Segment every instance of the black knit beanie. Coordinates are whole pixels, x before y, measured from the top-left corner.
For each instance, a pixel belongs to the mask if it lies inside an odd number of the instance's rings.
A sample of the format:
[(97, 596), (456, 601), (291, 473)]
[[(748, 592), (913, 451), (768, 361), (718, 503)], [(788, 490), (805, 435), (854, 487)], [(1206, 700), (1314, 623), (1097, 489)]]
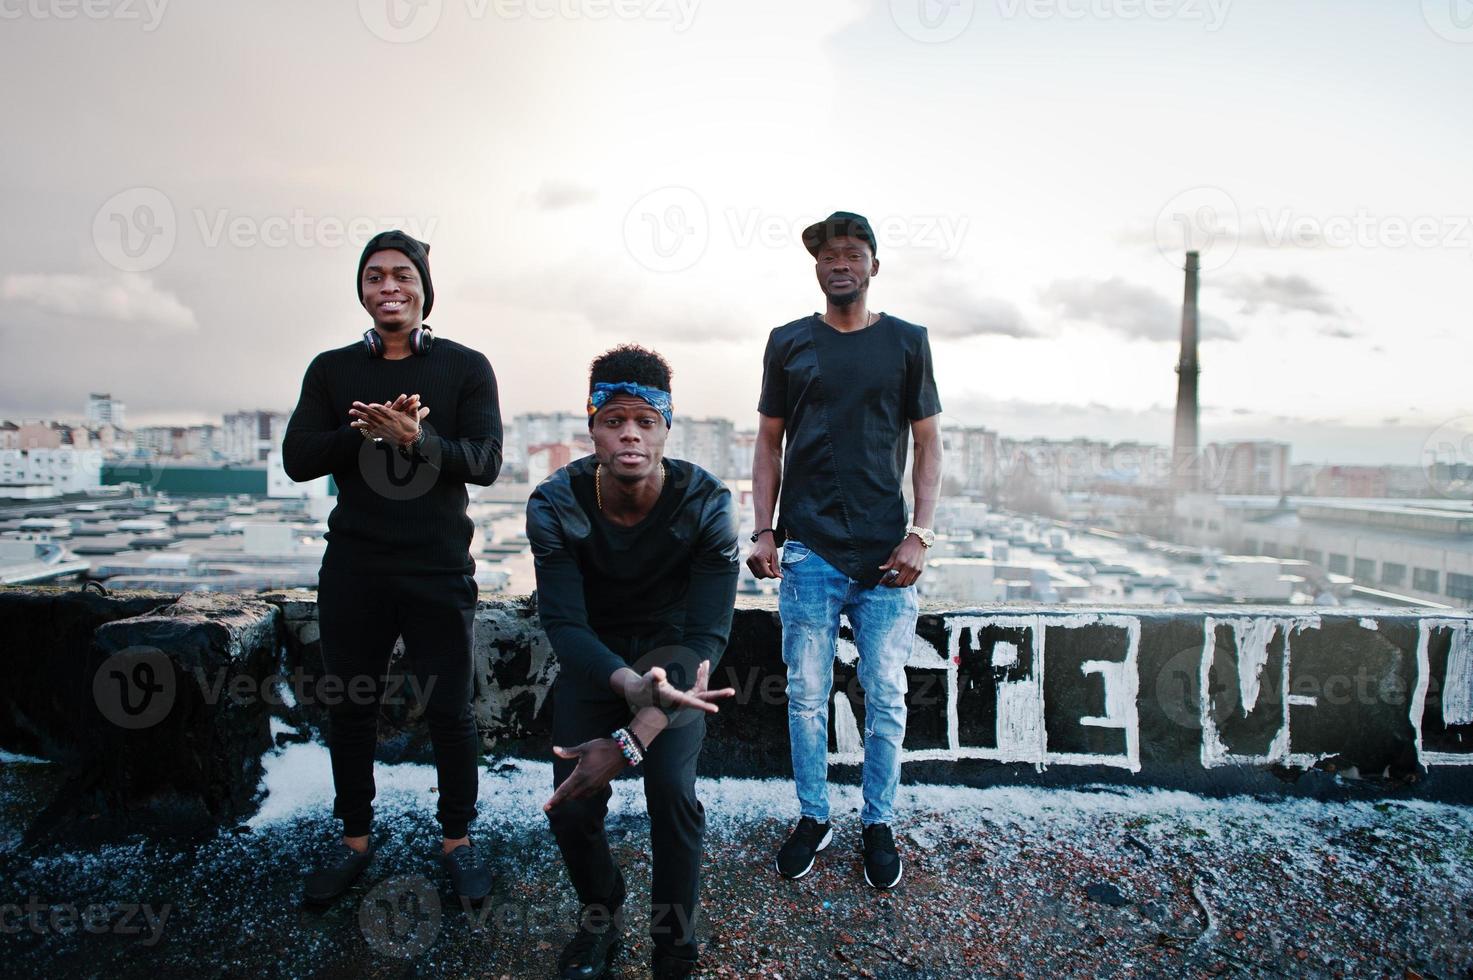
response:
[(388, 249), (400, 251), (407, 256), (418, 271), (423, 284), (423, 301), (422, 318), (427, 318), (431, 312), (434, 296), (428, 261), (429, 244), (418, 241), (400, 230), (389, 230), (374, 236), (365, 246), (359, 260), (355, 285), (360, 304), (363, 304), (362, 279), (364, 269), (370, 256), (377, 251)]

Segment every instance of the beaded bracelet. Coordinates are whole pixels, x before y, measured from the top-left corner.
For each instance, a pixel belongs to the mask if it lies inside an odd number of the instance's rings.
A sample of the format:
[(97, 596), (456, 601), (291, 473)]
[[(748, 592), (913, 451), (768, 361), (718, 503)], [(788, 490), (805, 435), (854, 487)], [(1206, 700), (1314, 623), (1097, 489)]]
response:
[(643, 760), (643, 753), (640, 748), (637, 740), (629, 730), (622, 728), (612, 733), (611, 737), (616, 741), (630, 766), (638, 766)]

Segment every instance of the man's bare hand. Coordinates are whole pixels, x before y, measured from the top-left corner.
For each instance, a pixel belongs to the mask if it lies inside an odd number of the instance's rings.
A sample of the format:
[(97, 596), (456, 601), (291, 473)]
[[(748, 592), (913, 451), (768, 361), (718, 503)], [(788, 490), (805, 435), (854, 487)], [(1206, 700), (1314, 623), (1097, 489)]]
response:
[(761, 534), (747, 559), (747, 567), (757, 579), (776, 578), (780, 580), (783, 576), (778, 551), (771, 534)]
[(366, 403), (355, 401), (349, 413), (354, 420), (349, 424), (367, 438), (388, 440), (397, 445), (407, 446), (418, 434), (421, 421), (430, 413), (429, 408), (420, 406), (418, 394), (409, 395), (401, 394), (391, 403)]
[(926, 548), (914, 534), (907, 534), (904, 540), (893, 549), (887, 561), (879, 567), (888, 573), (881, 580), (881, 585), (900, 588), (912, 585), (924, 571)]
[(736, 695), (735, 688), (726, 688), (713, 691), (708, 689), (711, 662), (705, 660), (699, 665), (695, 683), (690, 691), (682, 691), (669, 682), (664, 668), (654, 666), (642, 676), (627, 672), (626, 676), (638, 678), (626, 682), (621, 693), (634, 710), (651, 706), (663, 709), (691, 708), (713, 714), (720, 710), (714, 701)]
[(553, 751), (560, 758), (578, 760), (574, 770), (558, 787), (542, 807), (545, 813), (564, 802), (596, 794), (609, 784), (628, 764), (620, 746), (613, 738), (598, 738), (570, 748), (554, 747)]

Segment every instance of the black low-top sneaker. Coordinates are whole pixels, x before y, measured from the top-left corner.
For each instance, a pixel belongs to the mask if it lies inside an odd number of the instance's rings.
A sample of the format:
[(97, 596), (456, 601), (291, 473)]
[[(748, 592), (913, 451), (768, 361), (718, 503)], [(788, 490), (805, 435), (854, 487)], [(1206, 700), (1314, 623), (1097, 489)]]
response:
[(304, 877), (304, 900), (312, 904), (328, 904), (348, 890), (372, 860), (373, 852), (371, 845), (365, 852), (360, 852), (339, 841), (333, 846), (326, 862)]
[(440, 861), (451, 881), (452, 889), (458, 898), (471, 902), (478, 902), (485, 898), (491, 889), (491, 876), (485, 863), (472, 844), (464, 844), (447, 853), (442, 853)]
[(873, 887), (880, 889), (890, 889), (901, 880), (903, 865), (896, 849), (891, 828), (885, 824), (872, 824), (864, 827), (862, 831), (862, 847), (866, 880)]
[(613, 895), (606, 905), (582, 905), (576, 933), (563, 949), (558, 958), (560, 980), (593, 980), (604, 977), (613, 961), (622, 937), (622, 905), (625, 895), (625, 883), (621, 872)]
[(680, 951), (656, 946), (652, 956), (652, 980), (684, 980), (693, 974), (698, 964), (698, 959), (682, 955)]
[(814, 866), (816, 855), (827, 848), (832, 838), (831, 823), (819, 823), (811, 817), (802, 817), (793, 831), (777, 853), (776, 866), (778, 873), (784, 877), (795, 880), (800, 879), (809, 873)]

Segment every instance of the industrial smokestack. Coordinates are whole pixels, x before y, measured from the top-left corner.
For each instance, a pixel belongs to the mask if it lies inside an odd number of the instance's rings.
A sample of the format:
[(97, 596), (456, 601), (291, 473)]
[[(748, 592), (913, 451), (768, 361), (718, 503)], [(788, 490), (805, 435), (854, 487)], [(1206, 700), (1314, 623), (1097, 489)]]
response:
[(1198, 417), (1198, 376), (1200, 370), (1198, 360), (1198, 300), (1199, 252), (1191, 251), (1186, 253), (1185, 278), (1179, 362), (1177, 366), (1178, 382), (1173, 451), (1172, 489), (1180, 494), (1200, 490), (1200, 471)]

